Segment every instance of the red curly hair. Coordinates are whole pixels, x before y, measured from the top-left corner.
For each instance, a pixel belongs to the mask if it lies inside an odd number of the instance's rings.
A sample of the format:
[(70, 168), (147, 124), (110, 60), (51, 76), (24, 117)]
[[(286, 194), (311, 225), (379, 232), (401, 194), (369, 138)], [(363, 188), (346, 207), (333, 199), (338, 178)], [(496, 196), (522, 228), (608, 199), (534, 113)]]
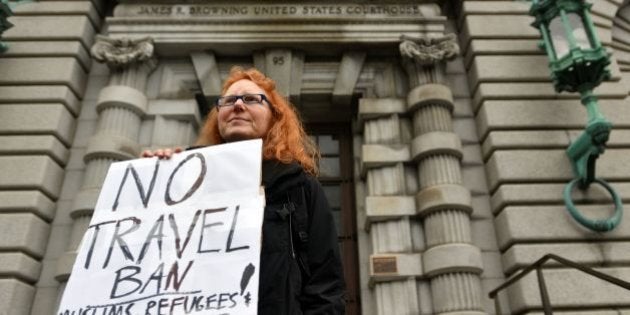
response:
[[(256, 69), (252, 68), (246, 69), (237, 66), (232, 68), (228, 77), (222, 87), (222, 96), (233, 83), (243, 79), (250, 80), (264, 90), (271, 104), (272, 118), (267, 134), (263, 137), (263, 158), (269, 160), (274, 159), (286, 164), (296, 162), (301, 165), (306, 172), (313, 175), (319, 173), (317, 164), (320, 155), (316, 146), (306, 133), (302, 123), (294, 107), (277, 91), (275, 82)], [(218, 109), (214, 106), (207, 117), (198, 139), (195, 145), (213, 145), (226, 142), (220, 135), (218, 125)]]

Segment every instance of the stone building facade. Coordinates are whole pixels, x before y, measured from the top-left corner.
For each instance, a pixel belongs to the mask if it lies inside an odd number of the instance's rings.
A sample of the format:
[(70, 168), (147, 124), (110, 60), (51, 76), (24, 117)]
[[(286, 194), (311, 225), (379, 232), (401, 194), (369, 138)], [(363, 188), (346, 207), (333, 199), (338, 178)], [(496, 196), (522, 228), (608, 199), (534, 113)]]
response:
[[(317, 1), (295, 3), (291, 1), (45, 0), (13, 3), (12, 27), (0, 36), (9, 47), (0, 57), (0, 315), (54, 314), (107, 169), (112, 162), (135, 158), (143, 148), (192, 145), (210, 100), (217, 95), (231, 65), (255, 66), (272, 77), (299, 110), (312, 137), (319, 143), (323, 153), (321, 178), (334, 210), (348, 282), (348, 314), (495, 314), (494, 304), (487, 293), (545, 254), (554, 253), (630, 282), (630, 223), (627, 214), (613, 232), (596, 233), (582, 227), (569, 216), (563, 204), (562, 189), (573, 176), (565, 149), (585, 126), (586, 114), (577, 95), (554, 93), (545, 56), (538, 46), (539, 32), (530, 26), (527, 1)], [(623, 0), (592, 0), (596, 30), (611, 56), (612, 79), (596, 89), (602, 111), (614, 125), (607, 151), (598, 159), (597, 175), (610, 182), (625, 202), (630, 201), (630, 111), (627, 100), (630, 89), (630, 6)], [(551, 265), (545, 272), (551, 301), (557, 314), (630, 314), (630, 293), (570, 268)], [(504, 314), (538, 314), (542, 311), (537, 280), (532, 273), (498, 296)], [(584, 193), (576, 191), (573, 198), (590, 217), (607, 217), (612, 209), (609, 195), (599, 186)]]

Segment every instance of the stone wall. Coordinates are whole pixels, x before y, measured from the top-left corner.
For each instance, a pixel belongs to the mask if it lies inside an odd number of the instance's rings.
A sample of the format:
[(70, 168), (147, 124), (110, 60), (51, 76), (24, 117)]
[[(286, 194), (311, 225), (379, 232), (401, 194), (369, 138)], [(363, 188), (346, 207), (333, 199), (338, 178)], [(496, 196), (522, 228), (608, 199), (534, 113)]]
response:
[[(192, 144), (201, 121), (193, 92), (216, 96), (231, 64), (254, 65), (269, 72), (293, 101), (303, 104), (302, 114), (315, 120), (353, 121), (360, 281), (363, 314), (419, 313), (424, 314), (464, 312), (468, 314), (495, 313), (487, 293), (509, 277), (547, 253), (554, 253), (630, 281), (630, 232), (628, 214), (616, 230), (602, 234), (583, 229), (568, 214), (563, 205), (562, 188), (573, 176), (565, 150), (585, 126), (586, 114), (576, 95), (554, 93), (544, 53), (537, 46), (538, 32), (530, 26), (527, 1), (458, 1), (457, 19), (449, 20), (433, 5), (420, 6), (427, 17), (390, 19), (386, 33), (377, 17), (334, 16), (331, 30), (323, 23), (305, 23), (299, 33), (273, 41), (261, 35), (275, 30), (285, 32), (276, 22), (299, 24), (303, 17), (284, 14), (278, 21), (273, 13), (262, 14), (259, 21), (267, 32), (254, 32), (242, 42), (232, 42), (213, 30), (222, 25), (212, 19), (196, 26), (202, 35), (196, 44), (184, 43), (185, 26), (167, 16), (156, 17), (156, 25), (137, 25), (128, 21), (136, 6), (127, 2), (107, 21), (109, 34), (121, 39), (130, 33), (157, 37), (155, 62), (150, 69), (119, 70), (93, 61), (90, 53), (105, 17), (101, 0), (47, 1), (19, 4), (10, 20), (15, 26), (1, 36), (10, 46), (0, 59), (0, 315), (50, 314), (55, 309), (74, 260), (74, 252), (89, 220), (90, 208), (111, 156), (130, 158), (142, 148)], [(630, 90), (630, 9), (619, 0), (596, 0), (593, 8), (598, 34), (612, 56), (612, 79), (596, 89), (604, 115), (615, 125), (606, 151), (598, 160), (597, 174), (611, 183), (626, 203), (630, 200), (630, 109), (627, 98)], [(560, 314), (583, 308), (583, 314), (616, 314), (616, 310), (630, 312), (630, 294), (570, 269), (553, 266), (545, 271), (551, 301)], [(397, 49), (400, 35), (435, 37), (454, 32), (462, 53), (436, 70), (423, 64), (410, 73)], [(499, 297), (505, 313), (539, 314), (540, 300), (535, 276), (528, 276)], [(586, 193), (574, 192), (574, 199), (588, 216), (608, 216), (612, 207), (609, 197), (601, 187), (593, 187)], [(431, 204), (430, 192), (457, 192), (463, 199), (438, 198), (442, 205)], [(426, 101), (420, 93), (444, 91), (443, 99)], [(357, 117), (350, 117), (352, 97), (361, 94)], [(326, 22), (331, 13), (312, 13), (308, 18)], [(106, 143), (131, 144), (132, 149), (124, 152)], [(279, 57), (288, 61), (283, 67), (272, 68)], [(216, 51), (208, 52), (205, 45), (218, 42)], [(390, 272), (391, 262), (396, 262), (396, 272)], [(128, 121), (121, 129), (118, 118)], [(312, 99), (327, 94), (331, 99)]]
[(96, 1), (46, 1), (16, 5), (10, 21), (15, 25), (1, 36), (10, 48), (0, 56), (0, 172), (0, 285), (0, 314), (43, 314), (54, 308), (58, 284), (52, 276), (61, 241), (56, 240), (67, 231), (60, 227), (67, 216), (63, 212), (63, 206), (74, 194), (72, 185), (68, 185), (76, 175), (72, 170), (71, 149), (86, 87), (87, 75), (91, 68), (90, 48), (101, 25), (103, 6)]
[[(597, 233), (584, 228), (571, 218), (564, 206), (562, 190), (573, 175), (565, 150), (585, 126), (586, 113), (576, 94), (556, 94), (550, 81), (546, 55), (537, 47), (538, 31), (529, 25), (534, 19), (527, 14), (529, 3), (510, 1), (463, 1), (459, 16), (461, 40), (472, 97), (472, 104), (479, 138), (482, 143), (481, 154), (485, 167), (496, 236), (504, 274), (509, 276), (548, 253), (555, 253), (629, 281), (625, 242), (630, 238), (628, 216), (613, 232)], [(593, 1), (593, 16), (600, 39), (612, 54), (611, 70), (613, 78), (595, 90), (603, 113), (614, 125), (608, 148), (597, 162), (597, 176), (609, 181), (626, 203), (630, 200), (630, 107), (626, 106), (630, 78), (626, 71), (628, 46), (621, 39), (628, 31), (620, 31), (628, 24), (624, 18), (615, 18), (622, 0)], [(545, 270), (546, 281), (554, 310), (592, 308), (589, 312), (630, 308), (630, 296), (628, 292), (583, 275), (579, 271), (562, 268)], [(508, 290), (511, 312), (526, 312), (539, 308), (541, 304), (535, 276), (531, 275)], [(601, 187), (591, 187), (586, 194), (576, 190), (573, 196), (580, 209), (589, 217), (608, 217), (613, 206), (609, 196)]]

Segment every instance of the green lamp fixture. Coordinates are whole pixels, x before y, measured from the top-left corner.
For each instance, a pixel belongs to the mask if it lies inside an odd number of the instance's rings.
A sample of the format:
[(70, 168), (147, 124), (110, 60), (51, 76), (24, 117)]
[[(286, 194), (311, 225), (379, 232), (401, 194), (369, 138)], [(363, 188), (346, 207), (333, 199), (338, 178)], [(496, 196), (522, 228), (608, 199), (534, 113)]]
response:
[[(542, 35), (541, 48), (544, 48), (548, 57), (552, 79), (556, 92), (580, 92), (581, 100), (587, 111), (588, 121), (584, 131), (567, 149), (567, 155), (571, 161), (576, 178), (569, 182), (564, 190), (565, 203), (572, 216), (581, 224), (595, 231), (604, 232), (614, 229), (621, 221), (622, 207), (620, 199), (612, 187), (603, 180), (595, 177), (595, 161), (604, 151), (612, 126), (600, 112), (596, 96), (593, 95), (593, 89), (603, 81), (610, 78), (610, 72), (607, 67), (610, 63), (609, 57), (598, 38), (590, 14), (591, 5), (583, 0), (533, 0), (529, 13), (536, 18), (532, 25), (538, 29)], [(571, 192), (576, 183), (580, 189), (586, 189), (594, 182), (600, 184), (612, 195), (615, 206), (614, 214), (610, 218), (603, 220), (591, 220), (582, 215), (571, 200)]]

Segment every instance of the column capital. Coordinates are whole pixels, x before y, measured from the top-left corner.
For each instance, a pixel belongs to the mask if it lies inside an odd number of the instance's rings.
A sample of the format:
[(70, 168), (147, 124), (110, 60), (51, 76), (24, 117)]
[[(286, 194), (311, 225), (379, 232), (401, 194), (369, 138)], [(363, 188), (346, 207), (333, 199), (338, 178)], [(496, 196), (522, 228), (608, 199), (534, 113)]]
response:
[(92, 46), (91, 51), (92, 56), (96, 61), (107, 64), (110, 69), (117, 69), (126, 68), (134, 64), (146, 64), (151, 68), (157, 63), (154, 54), (154, 50), (153, 39), (150, 37), (146, 37), (134, 39), (130, 38), (112, 38), (105, 36), (97, 35), (95, 44)]
[(400, 53), (405, 61), (413, 61), (419, 65), (428, 66), (444, 61), (452, 60), (459, 55), (460, 51), (455, 34), (450, 33), (440, 37), (421, 37), (417, 38), (404, 35), (401, 36), (401, 44), (399, 45)]

